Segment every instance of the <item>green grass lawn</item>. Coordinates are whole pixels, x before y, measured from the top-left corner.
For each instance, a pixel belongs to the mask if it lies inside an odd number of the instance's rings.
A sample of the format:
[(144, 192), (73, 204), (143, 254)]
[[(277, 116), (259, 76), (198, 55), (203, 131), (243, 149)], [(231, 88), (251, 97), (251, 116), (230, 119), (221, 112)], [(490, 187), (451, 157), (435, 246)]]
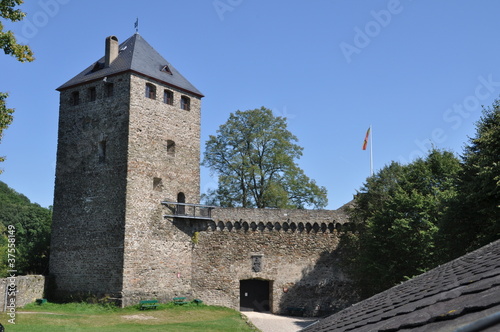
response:
[(45, 332), (102, 331), (106, 332), (131, 331), (166, 331), (241, 332), (258, 330), (248, 325), (239, 312), (228, 308), (190, 304), (179, 306), (171, 304), (161, 304), (158, 309), (139, 310), (138, 305), (122, 309), (111, 306), (94, 305), (83, 303), (58, 304), (46, 303), (42, 305), (31, 304), (23, 308), (18, 308), (14, 325), (8, 322), (9, 318), (6, 313), (1, 313), (0, 320), (7, 332), (16, 331), (31, 332), (29, 331)]

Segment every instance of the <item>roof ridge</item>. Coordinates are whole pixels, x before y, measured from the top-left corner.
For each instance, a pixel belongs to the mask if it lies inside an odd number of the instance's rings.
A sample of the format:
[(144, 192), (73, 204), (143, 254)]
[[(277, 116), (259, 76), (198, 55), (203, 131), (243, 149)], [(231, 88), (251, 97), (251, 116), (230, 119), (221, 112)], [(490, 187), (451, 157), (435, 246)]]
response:
[[(182, 75), (157, 51), (139, 34), (136, 33), (118, 45), (118, 55), (107, 68), (104, 64), (105, 55), (100, 58), (74, 77), (56, 89), (60, 90), (101, 79), (108, 76), (129, 71), (144, 75), (149, 78), (165, 84), (191, 93), (199, 97), (203, 97), (203, 94), (196, 88)], [(170, 71), (161, 71), (167, 64)]]

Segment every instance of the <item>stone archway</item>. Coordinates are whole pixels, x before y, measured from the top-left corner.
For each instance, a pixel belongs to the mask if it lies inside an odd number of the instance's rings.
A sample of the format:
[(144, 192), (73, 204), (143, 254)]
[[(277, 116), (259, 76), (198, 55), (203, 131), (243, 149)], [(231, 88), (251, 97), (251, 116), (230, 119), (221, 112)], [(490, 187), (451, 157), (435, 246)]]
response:
[(271, 283), (269, 280), (253, 279), (248, 279), (246, 280), (240, 280), (240, 310), (243, 311), (248, 310), (261, 312), (270, 310), (270, 299)]

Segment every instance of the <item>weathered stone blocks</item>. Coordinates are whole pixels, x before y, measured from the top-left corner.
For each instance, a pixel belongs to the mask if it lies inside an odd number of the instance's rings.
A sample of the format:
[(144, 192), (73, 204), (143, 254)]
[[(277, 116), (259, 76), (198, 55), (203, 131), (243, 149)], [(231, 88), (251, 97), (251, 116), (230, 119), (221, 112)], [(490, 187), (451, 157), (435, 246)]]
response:
[[(338, 309), (350, 303), (356, 295), (350, 291), (349, 282), (340, 268), (337, 250), (340, 232), (345, 231), (348, 220), (344, 211), (259, 209), (213, 209), (212, 220), (164, 217), (170, 212), (160, 202), (200, 203), (200, 150), (201, 96), (134, 70), (125, 70), (65, 87), (60, 91), (60, 109), (50, 268), (54, 280), (53, 297), (106, 296), (124, 305), (137, 304), (139, 300), (155, 298), (165, 303), (175, 297), (200, 298), (206, 303), (238, 309), (242, 303), (253, 305), (248, 298), (252, 285), (265, 285), (264, 295), (259, 291), (256, 307), (267, 308), (276, 313), (285, 313), (288, 306), (303, 307), (308, 316)], [(89, 73), (99, 70), (98, 62)]]

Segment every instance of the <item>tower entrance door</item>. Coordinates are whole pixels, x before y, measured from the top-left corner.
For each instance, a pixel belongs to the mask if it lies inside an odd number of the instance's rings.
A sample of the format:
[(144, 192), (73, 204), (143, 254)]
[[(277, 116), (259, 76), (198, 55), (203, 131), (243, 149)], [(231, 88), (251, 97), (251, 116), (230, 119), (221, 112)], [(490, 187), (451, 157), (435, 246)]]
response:
[(270, 311), (270, 281), (266, 280), (252, 279), (247, 280), (240, 280), (240, 310), (244, 311), (245, 310), (260, 311), (258, 312), (266, 311)]

